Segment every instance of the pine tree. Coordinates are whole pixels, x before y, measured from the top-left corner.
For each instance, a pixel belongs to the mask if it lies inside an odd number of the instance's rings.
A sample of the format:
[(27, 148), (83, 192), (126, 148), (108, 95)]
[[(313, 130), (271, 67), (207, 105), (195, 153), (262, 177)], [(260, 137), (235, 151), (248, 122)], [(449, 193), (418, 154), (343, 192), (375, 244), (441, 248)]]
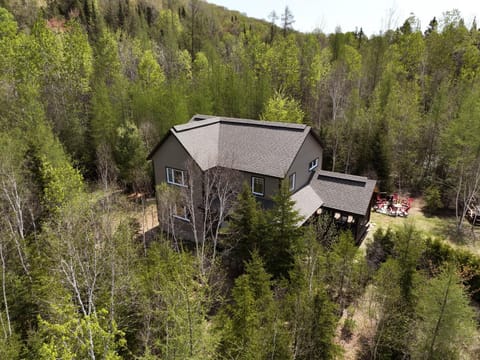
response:
[(366, 275), (366, 263), (364, 257), (360, 257), (358, 248), (355, 244), (352, 234), (349, 232), (344, 232), (340, 234), (339, 238), (333, 245), (330, 251), (325, 254), (325, 281), (328, 285), (328, 290), (329, 294), (339, 305), (341, 311), (347, 306), (349, 302), (357, 296), (363, 288), (362, 284), (364, 284)]
[(337, 307), (331, 300), (322, 281), (324, 270), (321, 265), (324, 249), (318, 242), (313, 228), (308, 228), (302, 240), (303, 245), (295, 257), (295, 264), (293, 269), (290, 273), (290, 284), (282, 304), (284, 316), (289, 326), (295, 351), (296, 358), (304, 360), (315, 359), (332, 359), (339, 354), (339, 348), (334, 341), (335, 333), (338, 321), (337, 314)]
[(274, 278), (288, 278), (294, 262), (294, 254), (299, 245), (299, 241), (302, 235), (302, 228), (298, 226), (301, 217), (294, 208), (295, 202), (290, 198), (290, 194), (289, 186), (287, 181), (282, 181), (279, 192), (273, 198), (274, 206), (267, 214), (267, 232), (265, 242), (266, 246), (262, 247), (263, 250), (262, 255), (266, 261), (267, 268)]
[(250, 260), (252, 251), (263, 251), (264, 245), (263, 243), (264, 239), (263, 237), (265, 224), (265, 220), (258, 204), (254, 197), (248, 184), (244, 183), (242, 190), (238, 196), (237, 201), (228, 224), (228, 242), (227, 246), (231, 246), (233, 254), (230, 257), (233, 263), (232, 267), (235, 273), (242, 273), (244, 269), (244, 264)]
[(245, 273), (236, 279), (232, 294), (233, 304), (228, 306), (225, 313), (221, 314), (218, 319), (223, 328), (220, 352), (227, 358), (246, 359), (287, 359), (291, 358), (288, 341), (283, 323), (279, 318), (279, 310), (275, 302), (271, 288), (270, 274), (266, 272), (258, 252), (254, 251), (251, 260), (245, 266)]

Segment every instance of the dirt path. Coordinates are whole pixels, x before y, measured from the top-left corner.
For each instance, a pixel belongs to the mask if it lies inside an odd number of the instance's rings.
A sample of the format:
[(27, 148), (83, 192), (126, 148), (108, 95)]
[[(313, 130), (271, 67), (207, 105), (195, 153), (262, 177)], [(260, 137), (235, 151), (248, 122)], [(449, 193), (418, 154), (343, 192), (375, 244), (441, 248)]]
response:
[(147, 233), (152, 230), (156, 228), (159, 224), (158, 219), (156, 202), (155, 198), (149, 198), (145, 200), (145, 205), (143, 208), (141, 200), (136, 200), (130, 204), (132, 204), (133, 217), (135, 217), (139, 225), (139, 234)]
[(141, 227), (141, 231), (147, 232), (153, 229), (159, 225), (157, 213), (157, 208), (155, 198), (150, 198), (146, 200), (145, 212), (141, 211), (138, 219)]

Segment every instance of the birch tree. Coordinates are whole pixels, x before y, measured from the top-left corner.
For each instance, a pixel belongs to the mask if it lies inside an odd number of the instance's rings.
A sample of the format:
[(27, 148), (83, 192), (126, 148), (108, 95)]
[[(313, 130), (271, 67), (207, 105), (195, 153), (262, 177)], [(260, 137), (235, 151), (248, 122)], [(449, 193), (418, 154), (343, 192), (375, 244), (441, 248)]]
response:
[(141, 289), (140, 294), (142, 301), (139, 308), (140, 312), (143, 317), (142, 326), (137, 335), (141, 340), (145, 354), (157, 355), (163, 359), (207, 359), (212, 358), (216, 343), (216, 339), (207, 321), (207, 313), (210, 303), (208, 287), (198, 270), (195, 257), (187, 252), (179, 252), (173, 251), (168, 243), (161, 242), (152, 246), (145, 261), (138, 271)]
[(450, 175), (453, 180), (455, 196), (456, 212), (457, 221), (456, 226), (458, 232), (462, 234), (464, 220), (469, 207), (478, 195), (480, 191), (480, 116), (478, 115), (480, 111), (480, 103), (479, 98), (480, 90), (479, 85), (474, 85), (472, 91), (468, 94), (461, 107), (457, 118), (451, 122), (449, 126), (443, 134), (444, 154), (450, 166)]
[(183, 204), (186, 208), (189, 219), (189, 224), (193, 233), (195, 245), (195, 251), (202, 274), (206, 274), (207, 270), (214, 266), (216, 260), (218, 243), (224, 223), (232, 207), (240, 188), (240, 176), (237, 171), (227, 168), (215, 167), (203, 172), (199, 169), (197, 165), (191, 161), (187, 163), (188, 185), (182, 191), (182, 200)]

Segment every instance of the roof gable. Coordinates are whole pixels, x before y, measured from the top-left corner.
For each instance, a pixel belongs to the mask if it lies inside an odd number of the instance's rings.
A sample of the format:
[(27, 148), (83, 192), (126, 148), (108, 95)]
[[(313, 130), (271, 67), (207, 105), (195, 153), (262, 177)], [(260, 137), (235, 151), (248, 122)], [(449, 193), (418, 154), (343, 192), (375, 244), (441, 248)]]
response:
[[(284, 177), (305, 139), (310, 132), (310, 127), (305, 125), (219, 117), (209, 117), (202, 115), (196, 115), (188, 123), (175, 126), (170, 130), (203, 171), (215, 166), (220, 166), (280, 178)], [(159, 149), (158, 145), (150, 156)]]

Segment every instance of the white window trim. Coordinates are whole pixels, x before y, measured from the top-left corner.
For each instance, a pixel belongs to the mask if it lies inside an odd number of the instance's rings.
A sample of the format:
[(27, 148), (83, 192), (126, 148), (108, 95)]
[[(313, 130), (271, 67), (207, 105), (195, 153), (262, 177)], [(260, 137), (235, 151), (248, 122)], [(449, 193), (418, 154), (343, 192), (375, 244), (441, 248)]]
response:
[(183, 212), (184, 216), (177, 215), (177, 206), (175, 203), (174, 208), (174, 212), (173, 217), (177, 219), (184, 220), (182, 221), (190, 222), (190, 219), (188, 217), (187, 210), (186, 206), (183, 206)]
[(309, 163), (309, 171), (311, 171), (318, 167), (319, 158), (318, 157), (316, 158)]
[[(166, 179), (168, 184), (170, 184), (183, 187), (187, 187), (185, 183), (186, 181), (185, 171), (169, 167), (166, 167)], [(175, 182), (175, 171), (179, 172), (181, 173), (182, 183), (179, 183)]]
[(289, 185), (289, 189), (290, 191), (294, 191), (295, 190), (296, 180), (296, 173), (294, 173), (289, 176), (289, 181), (290, 183), (290, 178), (292, 179), (291, 183)]
[[(265, 192), (265, 179), (263, 177), (259, 177), (253, 176), (251, 178), (251, 188), (252, 194), (256, 195), (257, 196), (264, 196)], [(254, 191), (254, 183), (255, 179), (259, 179), (262, 180), (263, 184), (263, 193), (259, 193)]]

